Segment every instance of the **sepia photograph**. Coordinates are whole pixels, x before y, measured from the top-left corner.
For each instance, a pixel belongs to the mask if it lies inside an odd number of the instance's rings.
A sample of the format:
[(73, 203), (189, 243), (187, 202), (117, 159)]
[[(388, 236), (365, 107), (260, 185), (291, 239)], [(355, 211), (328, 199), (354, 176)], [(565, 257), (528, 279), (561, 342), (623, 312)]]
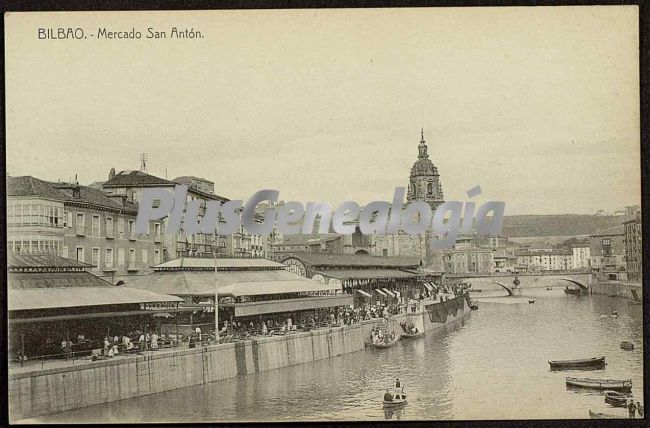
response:
[(645, 423), (639, 6), (612, 6), (458, 7), (226, 10), (4, 12), (6, 142), (5, 146), (7, 390), (9, 424), (360, 422), (617, 419)]

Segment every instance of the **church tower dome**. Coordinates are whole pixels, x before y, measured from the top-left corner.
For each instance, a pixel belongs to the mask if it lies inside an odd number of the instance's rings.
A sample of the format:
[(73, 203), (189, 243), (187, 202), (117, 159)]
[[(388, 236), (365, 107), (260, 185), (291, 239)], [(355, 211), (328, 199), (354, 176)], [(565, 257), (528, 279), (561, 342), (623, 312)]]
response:
[(422, 128), (421, 133), (421, 139), (418, 148), (418, 158), (411, 169), (407, 194), (407, 202), (420, 201), (425, 201), (430, 205), (433, 211), (444, 202), (444, 197), (438, 171), (434, 164), (429, 158), (428, 147), (425, 141)]

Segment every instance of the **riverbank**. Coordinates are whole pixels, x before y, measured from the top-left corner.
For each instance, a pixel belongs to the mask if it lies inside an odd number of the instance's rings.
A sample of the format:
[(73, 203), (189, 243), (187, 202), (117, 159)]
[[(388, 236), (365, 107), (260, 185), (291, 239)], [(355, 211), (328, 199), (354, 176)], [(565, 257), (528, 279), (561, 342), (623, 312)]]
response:
[[(240, 342), (211, 345), (199, 348), (168, 350), (145, 353), (141, 355), (125, 356), (110, 360), (83, 362), (73, 366), (39, 369), (9, 374), (9, 405), (10, 419), (14, 421), (177, 389), (299, 364), (307, 363), (363, 350), (369, 342), (371, 328), (384, 325), (387, 321), (377, 317), (354, 325), (322, 329), (282, 336), (262, 337)], [(457, 297), (448, 301), (424, 305), (425, 309), (415, 313), (394, 315), (390, 321), (399, 335), (399, 321), (410, 321), (428, 331), (438, 329), (465, 317), (471, 312), (464, 297)]]
[(635, 301), (643, 301), (642, 292), (642, 287), (640, 283), (632, 283), (612, 281), (597, 281), (590, 285), (590, 290), (591, 294), (605, 295), (612, 297), (619, 297)]

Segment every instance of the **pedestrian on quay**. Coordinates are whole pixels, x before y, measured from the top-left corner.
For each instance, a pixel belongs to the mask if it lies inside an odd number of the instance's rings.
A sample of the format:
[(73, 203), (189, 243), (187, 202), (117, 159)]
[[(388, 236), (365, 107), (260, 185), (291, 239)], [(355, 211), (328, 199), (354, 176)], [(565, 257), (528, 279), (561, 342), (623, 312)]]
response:
[(640, 402), (638, 400), (636, 403), (637, 407), (637, 411), (639, 415), (639, 417), (644, 417), (644, 408)]
[(262, 335), (267, 335), (268, 331), (267, 327), (266, 322), (262, 322)]
[(109, 338), (106, 336), (104, 339), (104, 346), (103, 344), (104, 351), (104, 355), (108, 357), (110, 345)]
[(629, 414), (629, 418), (635, 418), (636, 409), (636, 405), (633, 400), (630, 400), (628, 407)]
[(159, 338), (155, 331), (151, 336), (151, 346), (152, 350), (157, 350), (158, 348), (158, 340)]
[(195, 332), (198, 338), (198, 341), (201, 341), (202, 340), (201, 331), (200, 327), (197, 326), (195, 330)]

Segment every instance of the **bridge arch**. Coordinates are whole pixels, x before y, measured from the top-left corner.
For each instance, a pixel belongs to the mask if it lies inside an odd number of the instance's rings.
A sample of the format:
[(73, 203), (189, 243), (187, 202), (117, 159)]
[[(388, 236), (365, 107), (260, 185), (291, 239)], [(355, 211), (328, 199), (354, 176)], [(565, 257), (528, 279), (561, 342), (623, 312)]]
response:
[(588, 286), (585, 285), (580, 282), (573, 279), (565, 278), (556, 278), (554, 279), (565, 281), (573, 284), (578, 286), (581, 290), (588, 290)]
[(492, 280), (490, 282), (500, 286), (505, 289), (508, 293), (509, 296), (513, 296), (514, 294), (513, 290), (509, 287), (496, 281)]

